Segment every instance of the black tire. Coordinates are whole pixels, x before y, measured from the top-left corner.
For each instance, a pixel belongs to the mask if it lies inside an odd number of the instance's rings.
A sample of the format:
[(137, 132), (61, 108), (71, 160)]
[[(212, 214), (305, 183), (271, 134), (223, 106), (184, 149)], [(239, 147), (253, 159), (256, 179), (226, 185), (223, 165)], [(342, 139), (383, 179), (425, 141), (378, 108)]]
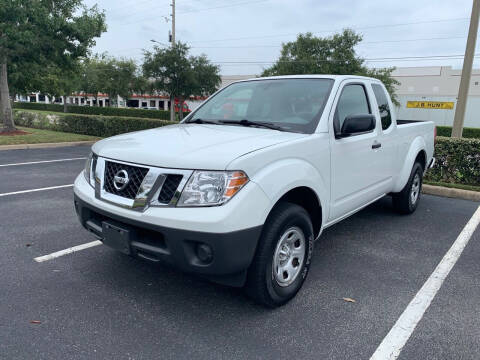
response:
[[(313, 249), (314, 236), (312, 222), (306, 210), (300, 206), (286, 202), (281, 202), (273, 209), (266, 222), (252, 263), (248, 272), (246, 286), (247, 294), (258, 303), (270, 307), (277, 307), (284, 304), (294, 297), (301, 287), (308, 273)], [(296, 245), (301, 243), (294, 240), (290, 245), (303, 256), (288, 252), (288, 259), (284, 263), (291, 262), (295, 266), (295, 260), (298, 267), (291, 268), (294, 275), (290, 278), (291, 284), (280, 284), (276, 278), (282, 276), (273, 274), (274, 255), (281, 251), (280, 240), (288, 241), (289, 238), (296, 239), (290, 235), (301, 236), (302, 232), (304, 237), (302, 241), (305, 246)], [(300, 261), (295, 256), (300, 256)]]
[[(393, 206), (396, 211), (402, 214), (409, 214), (413, 213), (416, 209), (420, 200), (421, 195), (421, 191), (423, 179), (423, 169), (422, 165), (418, 162), (416, 162), (413, 167), (408, 181), (404, 188), (398, 193), (394, 193), (392, 196)], [(412, 188), (418, 184), (417, 194), (413, 200), (412, 192)]]

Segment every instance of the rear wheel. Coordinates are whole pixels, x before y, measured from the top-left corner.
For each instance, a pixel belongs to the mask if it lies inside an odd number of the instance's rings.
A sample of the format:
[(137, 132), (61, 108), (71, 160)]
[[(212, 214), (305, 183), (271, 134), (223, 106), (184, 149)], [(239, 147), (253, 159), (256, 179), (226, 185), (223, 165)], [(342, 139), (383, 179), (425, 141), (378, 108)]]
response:
[(408, 181), (404, 188), (403, 188), (401, 192), (393, 194), (392, 199), (394, 208), (400, 213), (405, 214), (409, 214), (413, 213), (416, 209), (420, 200), (422, 184), (423, 176), (423, 168), (420, 163), (416, 162), (413, 167)]
[(308, 273), (313, 247), (314, 234), (311, 220), (305, 209), (295, 204), (285, 202), (277, 205), (272, 212), (267, 220), (253, 261), (248, 273), (246, 288), (248, 294), (257, 302), (270, 307), (276, 307), (284, 304), (294, 297), (301, 287)]

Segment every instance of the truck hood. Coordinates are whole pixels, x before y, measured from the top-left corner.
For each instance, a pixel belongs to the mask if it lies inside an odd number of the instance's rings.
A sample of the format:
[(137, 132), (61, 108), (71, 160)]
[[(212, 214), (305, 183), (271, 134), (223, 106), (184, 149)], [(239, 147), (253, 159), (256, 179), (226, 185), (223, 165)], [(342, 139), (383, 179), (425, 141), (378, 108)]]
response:
[(92, 148), (97, 155), (104, 157), (128, 162), (168, 168), (195, 169), (224, 170), (231, 161), (245, 154), (280, 143), (297, 139), (306, 136), (305, 134), (292, 133), (260, 128), (224, 125), (190, 124), (177, 124), (148, 130), (120, 135), (99, 141)]

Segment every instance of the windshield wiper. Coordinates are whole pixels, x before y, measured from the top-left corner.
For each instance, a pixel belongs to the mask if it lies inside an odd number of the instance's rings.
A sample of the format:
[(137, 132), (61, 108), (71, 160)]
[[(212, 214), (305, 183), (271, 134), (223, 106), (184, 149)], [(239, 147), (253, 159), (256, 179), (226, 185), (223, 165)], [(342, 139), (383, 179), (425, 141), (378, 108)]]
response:
[(204, 124), (213, 124), (217, 125), (221, 124), (217, 121), (209, 120), (204, 120), (200, 118), (196, 118), (196, 119), (190, 121), (186, 121), (185, 123), (189, 123)]
[(224, 124), (236, 124), (244, 126), (255, 126), (260, 127), (267, 128), (280, 131), (284, 131), (285, 130), (281, 127), (273, 124), (274, 123), (262, 122), (258, 122), (252, 121), (245, 119), (243, 119), (238, 121), (234, 120), (221, 120), (220, 122)]

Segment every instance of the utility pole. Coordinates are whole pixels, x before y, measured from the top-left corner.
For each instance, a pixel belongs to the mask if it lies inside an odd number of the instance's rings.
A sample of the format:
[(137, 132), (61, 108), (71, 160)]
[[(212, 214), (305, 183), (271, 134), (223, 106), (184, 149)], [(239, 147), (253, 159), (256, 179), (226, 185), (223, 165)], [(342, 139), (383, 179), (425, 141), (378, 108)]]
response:
[[(175, 38), (175, 0), (172, 0), (172, 5), (171, 3), (172, 11), (172, 15), (171, 13), (172, 19), (172, 31), (171, 40), (172, 48), (175, 49), (175, 43), (176, 45)], [(171, 103), (170, 114), (170, 121), (175, 121), (175, 94), (171, 94), (170, 99)]]
[(473, 0), (473, 4), (469, 30), (461, 78), (457, 102), (452, 132), (452, 137), (461, 138), (462, 136), (465, 113), (471, 76), (474, 55), (479, 24), (480, 10), (480, 0)]
[(176, 21), (175, 14), (175, 0), (172, 0), (172, 5), (171, 3), (172, 9), (172, 40), (171, 38), (172, 43), (172, 47), (175, 47), (175, 19)]

